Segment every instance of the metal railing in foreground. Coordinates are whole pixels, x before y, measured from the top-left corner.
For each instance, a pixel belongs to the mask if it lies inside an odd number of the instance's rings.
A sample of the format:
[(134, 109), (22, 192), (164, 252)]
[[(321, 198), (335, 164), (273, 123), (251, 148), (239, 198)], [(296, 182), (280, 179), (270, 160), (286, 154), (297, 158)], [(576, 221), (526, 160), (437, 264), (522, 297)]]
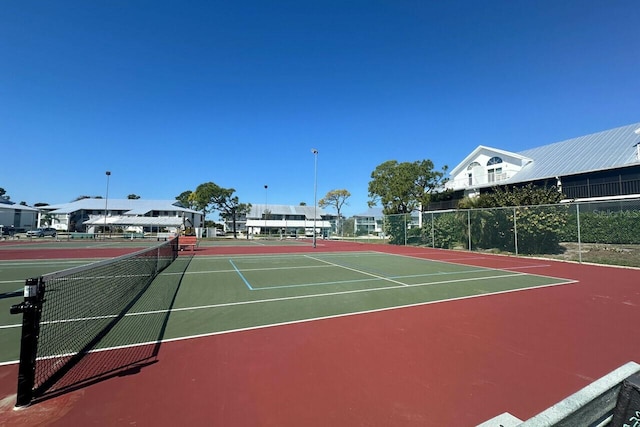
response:
[(478, 427), (557, 427), (562, 426), (569, 427), (640, 426), (640, 365), (634, 362), (629, 362), (606, 375), (526, 421), (522, 421), (508, 413), (502, 414), (477, 426)]
[(157, 275), (176, 259), (178, 252), (178, 239), (172, 239), (147, 249), (108, 260), (27, 279), (22, 303), (11, 307), (11, 314), (23, 314), (17, 399), (16, 406), (25, 406), (54, 386), (68, 371), (97, 346), (105, 336), (126, 314), (146, 290)]

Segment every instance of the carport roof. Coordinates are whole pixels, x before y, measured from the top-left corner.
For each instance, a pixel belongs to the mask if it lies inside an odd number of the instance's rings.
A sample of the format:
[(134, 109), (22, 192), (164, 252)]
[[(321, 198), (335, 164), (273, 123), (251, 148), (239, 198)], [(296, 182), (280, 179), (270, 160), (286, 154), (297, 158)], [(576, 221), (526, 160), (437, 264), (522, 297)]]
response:
[(87, 198), (68, 203), (44, 206), (40, 209), (48, 211), (54, 214), (67, 214), (83, 210), (100, 211), (104, 211), (105, 207), (110, 211), (116, 211), (125, 212), (129, 215), (143, 215), (153, 211), (168, 212), (181, 212), (198, 214), (202, 213), (197, 211), (183, 207), (179, 201), (175, 200), (156, 200), (134, 199), (111, 199)]
[[(179, 217), (144, 217), (140, 216), (136, 217), (132, 216), (107, 216), (106, 221), (107, 225), (136, 226), (153, 226), (176, 227), (183, 225), (183, 218)], [(86, 225), (101, 225), (105, 224), (105, 216), (97, 216), (99, 217), (92, 218), (82, 223)]]

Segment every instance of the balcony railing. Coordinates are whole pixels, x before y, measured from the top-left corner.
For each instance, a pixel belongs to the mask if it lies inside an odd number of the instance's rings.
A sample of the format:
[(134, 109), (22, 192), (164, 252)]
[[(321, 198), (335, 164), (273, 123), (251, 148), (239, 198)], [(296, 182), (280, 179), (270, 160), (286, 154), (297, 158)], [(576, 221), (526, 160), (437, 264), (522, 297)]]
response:
[(640, 180), (620, 180), (620, 181), (601, 183), (591, 183), (579, 185), (563, 185), (563, 192), (567, 198), (572, 199), (625, 195), (640, 194)]
[(455, 180), (451, 180), (447, 182), (446, 187), (455, 190), (459, 190), (495, 184), (499, 184), (509, 179), (515, 175), (515, 172), (502, 172), (500, 173), (474, 174), (471, 178), (467, 177)]

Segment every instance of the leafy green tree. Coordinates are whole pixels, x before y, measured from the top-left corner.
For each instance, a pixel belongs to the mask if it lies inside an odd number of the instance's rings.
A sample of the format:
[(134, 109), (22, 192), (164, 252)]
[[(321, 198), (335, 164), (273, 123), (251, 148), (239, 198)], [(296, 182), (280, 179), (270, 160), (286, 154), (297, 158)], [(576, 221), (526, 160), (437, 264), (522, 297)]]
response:
[(343, 221), (342, 226), (342, 231), (343, 235), (349, 237), (354, 235), (355, 222), (355, 218), (347, 218)]
[(179, 201), (182, 205), (184, 207), (188, 209), (193, 209), (195, 208), (194, 203), (191, 199), (191, 196), (193, 192), (190, 190), (188, 190), (183, 192), (179, 195), (174, 198)]
[(341, 235), (341, 209), (346, 203), (351, 194), (348, 190), (344, 189), (330, 190), (323, 198), (319, 200), (318, 205), (323, 208), (330, 207), (335, 208), (338, 219), (337, 230)]
[[(212, 204), (213, 192), (218, 186), (211, 182), (203, 184), (201, 184), (198, 186), (194, 192), (189, 192), (188, 197), (188, 205), (193, 209), (202, 211), (203, 215), (203, 218), (206, 218), (207, 214), (211, 212), (214, 208)], [(181, 196), (185, 194), (188, 192), (183, 192)]]
[(384, 228), (385, 232), (389, 237), (389, 244), (404, 245), (407, 241), (407, 225), (411, 220), (411, 216), (408, 212), (403, 214), (398, 214), (390, 215), (385, 218)]
[(141, 198), (141, 197), (135, 194), (129, 194), (127, 197), (127, 199), (132, 200), (136, 200)]
[(425, 209), (429, 202), (432, 194), (446, 182), (445, 175), (448, 167), (444, 166), (441, 171), (435, 171), (433, 161), (427, 160), (400, 163), (394, 160), (387, 161), (377, 166), (371, 175), (371, 180), (368, 186), (369, 206), (382, 205), (384, 214), (408, 213), (419, 208)]
[(248, 213), (251, 208), (251, 204), (240, 203), (238, 197), (233, 195), (236, 189), (230, 188), (223, 188), (212, 182), (208, 182), (199, 185), (196, 189), (190, 196), (190, 200), (194, 202), (196, 208), (202, 210), (205, 217), (207, 213), (213, 210), (218, 210), (223, 218), (232, 220), (234, 237), (237, 238), (237, 234), (236, 221), (238, 216)]
[(397, 244), (404, 244), (406, 237), (405, 224), (411, 221), (410, 215), (412, 211), (418, 209), (422, 210), (426, 209), (432, 196), (447, 181), (444, 177), (448, 168), (444, 166), (441, 171), (435, 171), (433, 161), (427, 160), (400, 163), (394, 160), (390, 160), (378, 165), (371, 175), (371, 180), (368, 187), (369, 208), (381, 203), (385, 215), (403, 214), (398, 217), (390, 218), (385, 224), (385, 231), (390, 237), (390, 243)]

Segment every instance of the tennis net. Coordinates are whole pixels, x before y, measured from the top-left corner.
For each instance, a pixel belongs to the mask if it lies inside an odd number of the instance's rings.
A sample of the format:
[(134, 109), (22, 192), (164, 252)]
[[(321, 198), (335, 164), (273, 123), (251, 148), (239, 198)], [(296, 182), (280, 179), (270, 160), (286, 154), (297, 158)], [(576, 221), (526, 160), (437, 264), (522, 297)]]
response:
[(178, 253), (178, 239), (175, 238), (152, 247), (119, 257), (45, 275), (27, 280), (24, 293), (24, 302), (11, 308), (12, 314), (23, 314), (17, 402), (15, 406), (25, 406), (49, 389), (58, 381), (86, 354), (99, 347), (101, 341), (127, 313), (147, 289), (157, 275), (174, 261)]

